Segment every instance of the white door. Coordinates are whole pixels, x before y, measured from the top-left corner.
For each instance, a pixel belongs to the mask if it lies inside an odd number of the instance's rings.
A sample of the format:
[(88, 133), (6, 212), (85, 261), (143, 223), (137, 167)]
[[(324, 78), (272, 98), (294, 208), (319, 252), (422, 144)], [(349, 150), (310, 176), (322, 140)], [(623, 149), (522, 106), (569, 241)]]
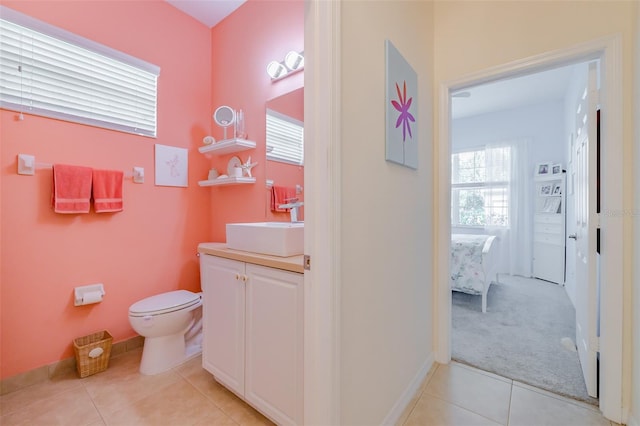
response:
[(588, 81), (577, 111), (576, 122), (577, 135), (575, 147), (575, 234), (568, 236), (575, 239), (576, 279), (576, 342), (581, 365), (588, 393), (592, 397), (598, 397), (597, 381), (598, 325), (597, 263), (596, 248), (597, 224), (596, 199), (597, 194), (596, 153), (597, 125), (596, 113), (598, 102), (597, 79), (597, 63), (589, 63)]

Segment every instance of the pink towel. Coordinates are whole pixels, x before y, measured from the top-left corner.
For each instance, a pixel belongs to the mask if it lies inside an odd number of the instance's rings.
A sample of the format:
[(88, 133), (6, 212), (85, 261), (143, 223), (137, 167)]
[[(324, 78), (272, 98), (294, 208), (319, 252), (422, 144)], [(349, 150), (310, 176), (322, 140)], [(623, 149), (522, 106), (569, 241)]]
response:
[(72, 214), (83, 213), (88, 213), (90, 210), (90, 203), (92, 179), (92, 169), (87, 167), (56, 164), (53, 167), (53, 178), (52, 205), (56, 213)]
[(276, 186), (272, 186), (271, 197), (271, 211), (276, 212), (286, 212), (290, 210), (288, 209), (279, 208), (278, 206), (282, 204), (286, 204), (292, 199), (296, 197), (295, 188), (290, 187)]
[(110, 170), (93, 170), (93, 192), (94, 208), (96, 213), (115, 212), (123, 211), (123, 180), (124, 174), (122, 171)]

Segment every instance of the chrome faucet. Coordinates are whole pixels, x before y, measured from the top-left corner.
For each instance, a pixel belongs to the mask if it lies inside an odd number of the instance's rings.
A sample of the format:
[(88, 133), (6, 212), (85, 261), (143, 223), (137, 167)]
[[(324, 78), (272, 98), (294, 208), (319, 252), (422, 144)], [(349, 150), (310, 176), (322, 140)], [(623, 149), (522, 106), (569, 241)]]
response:
[(279, 208), (286, 209), (290, 209), (289, 212), (290, 212), (291, 222), (299, 222), (298, 219), (298, 215), (299, 207), (303, 206), (305, 204), (302, 202), (298, 201), (298, 198), (290, 198), (292, 199), (287, 199), (287, 204), (282, 204), (278, 206)]

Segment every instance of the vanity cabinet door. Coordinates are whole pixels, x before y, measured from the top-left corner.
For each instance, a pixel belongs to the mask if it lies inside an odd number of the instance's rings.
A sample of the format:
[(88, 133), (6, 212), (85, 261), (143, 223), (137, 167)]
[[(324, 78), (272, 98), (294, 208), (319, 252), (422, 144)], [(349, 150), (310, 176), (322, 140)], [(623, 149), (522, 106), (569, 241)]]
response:
[(245, 372), (245, 399), (280, 425), (303, 424), (303, 274), (255, 265), (246, 264), (246, 349)]
[(240, 396), (244, 396), (245, 371), (244, 367), (245, 359), (245, 299), (244, 276), (245, 263), (208, 255), (201, 255), (200, 260), (203, 301), (203, 368), (213, 374), (215, 379)]

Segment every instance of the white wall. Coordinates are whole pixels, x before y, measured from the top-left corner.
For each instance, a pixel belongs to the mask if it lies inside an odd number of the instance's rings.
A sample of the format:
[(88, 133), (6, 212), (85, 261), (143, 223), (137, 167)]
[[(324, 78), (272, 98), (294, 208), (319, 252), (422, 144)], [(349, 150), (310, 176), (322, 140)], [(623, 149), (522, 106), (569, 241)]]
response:
[[(564, 100), (557, 100), (512, 109), (456, 119), (452, 123), (452, 152), (456, 152), (481, 148), (488, 144), (516, 140), (527, 140), (529, 157), (528, 164), (528, 171), (530, 178), (529, 187), (520, 189), (533, 197), (534, 189), (533, 176), (536, 164), (541, 162), (560, 163), (566, 168), (566, 144), (564, 120)], [(485, 233), (483, 229), (464, 228), (452, 227), (452, 233)], [(499, 265), (499, 272), (505, 272), (509, 270), (506, 256), (501, 256), (504, 262)], [(533, 217), (534, 203), (530, 202), (531, 212), (529, 217)], [(533, 253), (531, 244), (527, 253)], [(527, 224), (532, 234), (532, 224)], [(533, 262), (530, 255), (528, 262)], [(454, 99), (454, 103), (460, 100)]]
[(566, 145), (566, 141), (564, 137), (564, 104), (562, 99), (513, 109), (457, 119), (452, 122), (452, 151), (468, 150), (489, 144), (503, 141), (525, 139), (530, 139), (529, 152), (529, 169), (533, 177), (535, 163), (545, 162), (562, 163), (566, 168), (566, 153), (564, 149)]
[[(433, 361), (432, 315), (433, 237), (433, 159), (432, 151), (433, 47), (432, 2), (388, 2), (348, 1), (341, 4), (341, 89), (342, 93), (341, 134), (341, 192), (341, 254), (340, 397), (341, 425), (371, 425), (394, 421), (413, 395), (414, 388)], [(418, 74), (419, 168), (414, 170), (385, 161), (385, 38), (390, 40)]]

